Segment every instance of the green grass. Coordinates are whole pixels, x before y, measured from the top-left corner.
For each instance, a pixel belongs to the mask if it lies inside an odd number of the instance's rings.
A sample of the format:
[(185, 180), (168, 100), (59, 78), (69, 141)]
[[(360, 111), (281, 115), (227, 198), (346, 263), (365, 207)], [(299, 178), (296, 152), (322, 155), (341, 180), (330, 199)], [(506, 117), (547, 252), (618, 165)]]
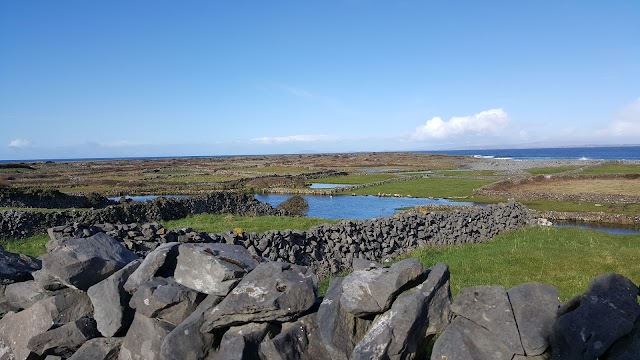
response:
[(622, 164), (609, 163), (594, 167), (586, 168), (581, 174), (595, 175), (614, 174), (640, 174), (640, 165), (626, 164)]
[(449, 265), (451, 273), (451, 285), (454, 296), (464, 287), (483, 285), (499, 285), (509, 288), (525, 282), (539, 282), (553, 285), (558, 288), (561, 300), (565, 301), (583, 292), (594, 277), (609, 272), (620, 273), (636, 283), (640, 282), (640, 264), (637, 260), (640, 256), (640, 235), (613, 235), (601, 232), (574, 228), (540, 228), (536, 227), (503, 234), (488, 242), (477, 244), (467, 244), (454, 246), (425, 248), (412, 251), (407, 256), (418, 258), (426, 268), (443, 261)]
[(371, 174), (356, 174), (341, 176), (335, 176), (323, 178), (315, 179), (311, 179), (307, 182), (314, 183), (344, 184), (354, 185), (359, 184), (364, 184), (377, 182), (399, 177), (398, 175), (384, 174), (375, 173)]
[(4, 247), (6, 251), (16, 253), (20, 253), (36, 257), (46, 253), (46, 249), (45, 245), (49, 240), (48, 234), (39, 234), (25, 239), (5, 240), (0, 240), (0, 246)]
[(394, 194), (399, 194), (403, 196), (409, 195), (415, 197), (436, 197), (438, 198), (471, 196), (475, 189), (492, 182), (492, 181), (472, 179), (442, 178), (423, 178), (386, 184), (359, 189), (352, 191), (358, 195), (375, 195), (379, 193)]
[(446, 176), (495, 176), (499, 174), (495, 171), (493, 170), (489, 170), (467, 171), (458, 171), (455, 170), (451, 171), (434, 171), (434, 174), (435, 173)]
[(180, 219), (161, 222), (166, 229), (176, 229), (190, 227), (199, 232), (217, 233), (237, 228), (239, 228), (246, 232), (254, 232), (259, 233), (271, 230), (307, 230), (316, 225), (331, 223), (335, 223), (338, 221), (324, 219), (301, 217), (261, 216), (256, 217), (248, 216), (202, 214)]
[(579, 166), (562, 166), (558, 167), (553, 167), (533, 168), (525, 170), (527, 172), (533, 175), (552, 174), (562, 173), (565, 172), (575, 170), (579, 168)]
[(562, 201), (544, 200), (527, 201), (522, 200), (521, 203), (534, 210), (545, 211), (574, 212), (579, 212), (583, 213), (590, 212), (602, 212), (610, 214), (618, 214), (634, 216), (640, 215), (640, 204), (636, 203), (628, 204), (617, 204), (599, 203), (600, 207), (595, 203)]

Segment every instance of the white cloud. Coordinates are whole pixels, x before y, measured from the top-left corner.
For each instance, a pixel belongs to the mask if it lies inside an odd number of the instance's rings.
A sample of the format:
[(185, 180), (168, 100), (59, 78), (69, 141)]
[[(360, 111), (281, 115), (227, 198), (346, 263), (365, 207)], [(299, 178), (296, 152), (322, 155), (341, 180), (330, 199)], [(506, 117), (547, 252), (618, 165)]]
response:
[(32, 144), (28, 141), (23, 139), (13, 139), (8, 145), (8, 147), (16, 149), (21, 148), (26, 148), (30, 146)]
[(627, 137), (636, 136), (640, 136), (640, 98), (637, 99), (620, 110), (610, 127), (611, 133), (615, 136)]
[(439, 117), (434, 117), (426, 122), (425, 124), (418, 127), (409, 137), (414, 140), (437, 139), (445, 139), (453, 136), (470, 135), (498, 135), (509, 125), (509, 116), (502, 108), (486, 110), (470, 116), (453, 117), (446, 121)]
[(271, 137), (263, 137), (251, 139), (250, 141), (256, 143), (268, 144), (289, 143), (311, 142), (332, 141), (337, 140), (337, 137), (326, 135), (291, 135), (293, 136)]

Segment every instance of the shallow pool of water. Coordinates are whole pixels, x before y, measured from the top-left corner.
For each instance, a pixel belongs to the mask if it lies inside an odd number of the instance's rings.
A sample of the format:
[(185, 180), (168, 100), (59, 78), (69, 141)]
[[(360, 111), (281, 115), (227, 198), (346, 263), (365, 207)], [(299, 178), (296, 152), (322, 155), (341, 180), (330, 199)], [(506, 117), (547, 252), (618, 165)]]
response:
[(564, 227), (574, 227), (605, 232), (608, 233), (618, 235), (640, 235), (640, 230), (635, 228), (623, 225), (608, 225), (590, 224), (570, 222), (554, 222), (552, 226), (561, 228)]
[(322, 183), (311, 183), (309, 187), (311, 189), (330, 189), (334, 188), (350, 186), (349, 184), (340, 184)]
[[(469, 206), (474, 204), (470, 202), (456, 202), (445, 199), (413, 198), (380, 197), (376, 196), (351, 196), (347, 195), (323, 196), (303, 195), (309, 204), (309, 210), (307, 214), (310, 217), (333, 219), (354, 219), (358, 220), (375, 218), (385, 216), (389, 216), (402, 211), (401, 208), (420, 206), (429, 204), (442, 205), (456, 205)], [(268, 195), (255, 195), (256, 199), (268, 203), (275, 207), (293, 195), (270, 194)]]

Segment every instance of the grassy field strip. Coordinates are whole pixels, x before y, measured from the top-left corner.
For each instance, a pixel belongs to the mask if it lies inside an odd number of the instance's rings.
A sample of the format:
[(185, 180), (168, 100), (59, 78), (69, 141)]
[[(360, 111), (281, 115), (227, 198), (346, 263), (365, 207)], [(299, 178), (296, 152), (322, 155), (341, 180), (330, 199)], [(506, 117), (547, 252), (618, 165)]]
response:
[(448, 178), (421, 178), (402, 182), (398, 182), (381, 185), (373, 186), (361, 189), (353, 190), (356, 195), (377, 195), (378, 193), (393, 194), (398, 194), (402, 196), (425, 197), (445, 198), (450, 197), (469, 197), (473, 194), (473, 190), (487, 184), (493, 181), (487, 180)]
[(594, 277), (609, 272), (619, 273), (629, 278), (636, 283), (640, 283), (640, 235), (613, 235), (602, 232), (571, 228), (540, 228), (536, 227), (503, 234), (486, 243), (420, 249), (410, 252), (408, 256), (417, 257), (426, 268), (438, 262), (444, 262), (450, 265), (452, 293), (457, 294), (461, 288), (480, 285), (499, 285), (509, 288), (524, 282), (539, 282), (553, 285), (558, 288), (561, 300), (565, 301), (583, 292)]
[(622, 178), (604, 179), (596, 179), (567, 179), (544, 181), (539, 181), (530, 183), (520, 184), (510, 189), (511, 191), (534, 192), (566, 193), (570, 194), (590, 193), (599, 194), (616, 194), (636, 196), (640, 196), (640, 179), (626, 179)]
[(575, 166), (561, 166), (559, 167), (552, 167), (534, 168), (526, 169), (525, 171), (533, 175), (554, 174), (562, 173), (579, 169), (581, 167)]
[(640, 174), (640, 165), (632, 164), (614, 164), (610, 163), (597, 166), (585, 168), (581, 173), (587, 175), (594, 175), (617, 174)]
[(371, 174), (353, 174), (342, 176), (334, 176), (309, 180), (308, 182), (312, 183), (333, 184), (340, 184), (355, 185), (372, 183), (397, 178), (403, 177), (399, 175), (383, 174), (373, 173)]

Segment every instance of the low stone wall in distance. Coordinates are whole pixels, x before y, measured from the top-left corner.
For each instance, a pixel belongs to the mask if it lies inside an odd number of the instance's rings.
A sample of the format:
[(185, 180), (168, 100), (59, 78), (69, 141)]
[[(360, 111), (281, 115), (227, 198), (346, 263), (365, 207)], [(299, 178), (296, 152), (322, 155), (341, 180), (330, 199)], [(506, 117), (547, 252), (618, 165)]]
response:
[(100, 209), (81, 211), (68, 211), (40, 212), (16, 210), (8, 210), (0, 212), (0, 238), (22, 238), (46, 231), (48, 228), (67, 224), (78, 223), (94, 224), (99, 223), (141, 223), (177, 219), (192, 215), (204, 213), (218, 214), (251, 215), (255, 216), (266, 215), (286, 215), (284, 211), (272, 207), (268, 204), (258, 201), (251, 195), (227, 192), (223, 192), (210, 195), (186, 198), (160, 198), (143, 202), (133, 202), (110, 206)]
[(290, 230), (253, 233), (230, 231), (217, 234), (209, 234), (186, 229), (168, 231), (158, 224), (131, 224), (127, 225), (97, 224), (93, 225), (77, 224), (49, 229), (52, 239), (62, 239), (91, 236), (101, 231), (125, 243), (129, 249), (143, 256), (165, 242), (207, 242), (243, 245), (253, 255), (275, 261), (283, 261), (311, 267), (320, 276), (349, 270), (354, 258), (383, 262), (410, 250), (421, 247), (483, 242), (506, 230), (516, 230), (532, 222), (531, 212), (524, 205), (514, 202), (484, 207), (469, 207), (451, 212), (409, 212), (390, 217), (359, 221), (343, 221), (339, 223), (316, 226), (307, 231)]

